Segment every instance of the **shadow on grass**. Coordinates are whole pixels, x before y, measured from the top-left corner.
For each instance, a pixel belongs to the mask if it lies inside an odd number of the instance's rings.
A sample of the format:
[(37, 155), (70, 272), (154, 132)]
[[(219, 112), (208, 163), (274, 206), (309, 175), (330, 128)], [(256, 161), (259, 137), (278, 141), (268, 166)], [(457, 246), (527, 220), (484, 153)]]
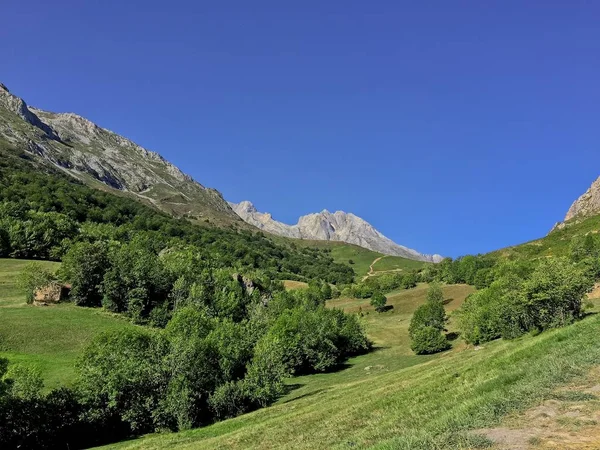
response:
[(454, 298), (449, 298), (442, 301), (443, 305), (446, 305), (452, 302), (453, 300), (454, 302)]
[(456, 332), (450, 332), (446, 334), (446, 337), (448, 341), (455, 341), (460, 335), (460, 333)]
[[(317, 389), (317, 390), (301, 395), (300, 396), (289, 399), (281, 403), (285, 404), (298, 400), (312, 396), (320, 393), (325, 391), (325, 389)], [(294, 384), (296, 385), (291, 385), (294, 386), (304, 386), (302, 385)], [(291, 389), (288, 393), (292, 391)]]

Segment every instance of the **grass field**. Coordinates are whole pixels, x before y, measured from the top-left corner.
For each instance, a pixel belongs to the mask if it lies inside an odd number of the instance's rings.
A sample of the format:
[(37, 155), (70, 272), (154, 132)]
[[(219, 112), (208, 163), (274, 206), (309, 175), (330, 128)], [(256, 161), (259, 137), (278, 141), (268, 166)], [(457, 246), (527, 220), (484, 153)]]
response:
[(412, 260), (396, 256), (386, 256), (374, 263), (373, 266), (373, 272), (387, 271), (408, 270), (413, 269), (417, 269), (421, 268), (426, 264), (425, 262)]
[(303, 282), (299, 281), (289, 280), (284, 280), (283, 283), (286, 290), (292, 290), (303, 289), (308, 287), (308, 283)]
[[(52, 306), (40, 307), (25, 304), (23, 293), (16, 287), (16, 278), (28, 261), (0, 259), (0, 357), (8, 358), (11, 363), (24, 363), (41, 369), (47, 389), (63, 385), (70, 385), (74, 379), (74, 363), (83, 346), (95, 335), (105, 330), (132, 325), (122, 318), (98, 310), (78, 307), (68, 303)], [(44, 262), (45, 266), (51, 269), (57, 269), (59, 264)]]

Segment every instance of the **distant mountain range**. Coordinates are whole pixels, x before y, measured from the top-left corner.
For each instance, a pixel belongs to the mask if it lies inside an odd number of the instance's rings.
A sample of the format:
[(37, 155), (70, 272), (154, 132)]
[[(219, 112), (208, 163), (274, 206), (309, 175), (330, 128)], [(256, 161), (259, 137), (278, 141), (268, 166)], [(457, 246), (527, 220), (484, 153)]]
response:
[(274, 220), (270, 214), (258, 212), (252, 203), (248, 201), (244, 201), (238, 204), (230, 203), (234, 211), (246, 222), (260, 229), (273, 234), (293, 238), (316, 240), (340, 241), (357, 245), (387, 255), (401, 256), (409, 259), (432, 262), (439, 262), (444, 258), (439, 255), (427, 255), (401, 245), (397, 244), (378, 231), (370, 224), (361, 218), (353, 214), (340, 211), (333, 213), (326, 210), (321, 212), (300, 217), (297, 224), (290, 225)]

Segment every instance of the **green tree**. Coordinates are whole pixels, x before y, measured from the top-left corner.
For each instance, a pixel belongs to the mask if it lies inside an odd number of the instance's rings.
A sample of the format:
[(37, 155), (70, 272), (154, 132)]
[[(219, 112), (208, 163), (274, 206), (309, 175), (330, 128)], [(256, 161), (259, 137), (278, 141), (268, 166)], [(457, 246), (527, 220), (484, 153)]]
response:
[(375, 308), (377, 312), (381, 312), (385, 311), (387, 302), (387, 300), (386, 296), (382, 293), (378, 291), (379, 292), (375, 292), (371, 298), (370, 304)]
[(411, 347), (417, 354), (432, 353), (447, 348), (447, 339), (443, 333), (446, 320), (446, 316), (443, 304), (443, 292), (438, 284), (435, 283), (429, 286), (426, 303), (418, 307), (412, 317), (409, 327), (409, 334), (412, 342)]
[(443, 304), (444, 296), (443, 291), (440, 284), (435, 282), (430, 284), (426, 296), (426, 301), (432, 303), (438, 302)]
[(133, 429), (136, 433), (149, 432), (169, 425), (169, 421), (163, 415), (157, 414), (161, 409), (161, 400), (165, 398), (168, 385), (168, 378), (163, 369), (163, 360), (167, 353), (167, 348), (159, 333), (141, 328), (124, 328), (100, 334), (86, 347), (77, 364), (79, 388), (85, 402), (92, 407), (89, 412), (92, 420), (105, 421), (116, 415)]
[(542, 260), (527, 280), (523, 283), (523, 294), (528, 316), (532, 319), (534, 326), (541, 330), (558, 326), (563, 326), (581, 317), (581, 308), (583, 297), (591, 288), (593, 284), (593, 279), (586, 278), (580, 269), (563, 259), (552, 258)]
[(101, 305), (102, 298), (101, 287), (104, 276), (109, 267), (108, 252), (108, 245), (104, 242), (98, 241), (93, 243), (85, 242), (80, 242), (72, 245), (63, 258), (60, 272), (62, 277), (71, 283), (70, 297), (77, 305), (82, 306), (96, 307)]

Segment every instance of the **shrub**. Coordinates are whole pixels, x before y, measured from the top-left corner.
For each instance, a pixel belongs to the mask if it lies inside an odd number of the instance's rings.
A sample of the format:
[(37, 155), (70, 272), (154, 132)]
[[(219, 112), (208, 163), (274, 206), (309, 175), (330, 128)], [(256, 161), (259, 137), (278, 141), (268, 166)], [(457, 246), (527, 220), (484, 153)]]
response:
[(423, 326), (413, 332), (411, 336), (411, 349), (417, 354), (431, 354), (446, 350), (450, 348), (450, 344), (444, 334), (439, 329), (432, 326)]
[(246, 382), (242, 380), (234, 382), (228, 382), (218, 387), (209, 399), (209, 405), (216, 418), (223, 419), (232, 418), (250, 411), (254, 407), (254, 403), (252, 399)]
[(4, 377), (4, 382), (9, 385), (9, 395), (15, 398), (26, 400), (36, 399), (40, 397), (43, 389), (43, 381), (40, 370), (35, 368), (18, 364), (10, 365)]

